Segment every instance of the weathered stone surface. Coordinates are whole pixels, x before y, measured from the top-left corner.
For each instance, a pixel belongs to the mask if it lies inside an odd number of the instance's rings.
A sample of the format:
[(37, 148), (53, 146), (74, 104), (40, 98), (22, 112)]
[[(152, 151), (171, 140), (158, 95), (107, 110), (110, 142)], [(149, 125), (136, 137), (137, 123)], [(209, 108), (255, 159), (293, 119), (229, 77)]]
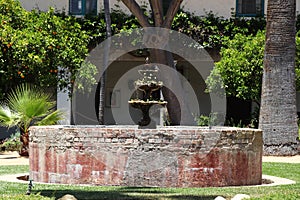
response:
[(300, 143), (291, 143), (287, 144), (279, 144), (267, 145), (265, 144), (263, 148), (264, 149), (263, 154), (267, 156), (269, 155), (276, 156), (289, 156), (298, 155), (300, 151)]
[(30, 177), (37, 182), (79, 184), (117, 185), (136, 186), (183, 187), (195, 187), (262, 184), (262, 131), (254, 129), (220, 128), (211, 129), (200, 127), (160, 127), (156, 129), (139, 129), (135, 126), (68, 126), (48, 126), (43, 127), (31, 127), (30, 132)]

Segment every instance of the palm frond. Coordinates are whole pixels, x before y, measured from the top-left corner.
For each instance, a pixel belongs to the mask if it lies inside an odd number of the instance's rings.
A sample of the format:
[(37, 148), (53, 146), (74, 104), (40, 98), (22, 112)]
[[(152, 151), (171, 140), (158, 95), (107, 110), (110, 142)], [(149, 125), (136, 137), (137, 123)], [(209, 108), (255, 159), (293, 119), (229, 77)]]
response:
[(31, 86), (27, 84), (24, 84), (20, 86), (13, 92), (8, 96), (9, 107), (16, 112), (28, 117), (29, 118), (36, 116), (44, 115), (48, 110), (52, 108), (54, 104), (50, 99), (50, 95), (43, 93), (38, 90), (38, 88)]
[(52, 125), (56, 124), (59, 120), (63, 119), (63, 112), (59, 111), (61, 110), (57, 110), (49, 114), (41, 120), (35, 124), (39, 125)]
[(10, 108), (6, 106), (0, 106), (0, 124), (7, 127), (10, 127), (18, 124), (20, 120), (20, 116), (17, 114), (12, 112)]
[(19, 128), (25, 131), (33, 124), (38, 124), (49, 125), (54, 124), (61, 119), (62, 114), (60, 111), (56, 111), (53, 113), (52, 109), (55, 104), (51, 99), (50, 95), (42, 92), (39, 88), (32, 86), (28, 84), (23, 84), (18, 87), (11, 93), (9, 95), (7, 100), (8, 104), (7, 104), (10, 109), (13, 113), (17, 113), (19, 118), (15, 123), (19, 126)]

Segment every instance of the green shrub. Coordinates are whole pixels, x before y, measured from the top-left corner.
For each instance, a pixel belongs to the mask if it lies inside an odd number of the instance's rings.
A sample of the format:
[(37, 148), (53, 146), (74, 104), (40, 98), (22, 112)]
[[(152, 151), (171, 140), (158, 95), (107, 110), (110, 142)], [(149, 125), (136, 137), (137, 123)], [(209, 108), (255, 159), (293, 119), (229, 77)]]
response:
[[(242, 34), (238, 34), (231, 40), (227, 40), (221, 50), (221, 60), (215, 64), (215, 67), (206, 81), (208, 87), (208, 91), (217, 91), (220, 85), (225, 89), (226, 95), (246, 100), (253, 100), (258, 103), (260, 99), (262, 79), (265, 36), (265, 31), (261, 31), (254, 35), (247, 36)], [(296, 83), (297, 91), (300, 90), (300, 36), (298, 31), (296, 39)]]
[(20, 134), (21, 133), (17, 132), (16, 133), (11, 135), (10, 138), (5, 141), (4, 142), (1, 146), (1, 149), (4, 149), (6, 151), (17, 151), (19, 152), (21, 150), (22, 144), (20, 140)]
[(200, 126), (214, 126), (219, 125), (219, 123), (221, 115), (217, 113), (211, 113), (207, 116), (208, 115), (201, 115), (197, 117), (196, 116), (197, 125)]
[(204, 16), (196, 16), (192, 13), (180, 10), (176, 15), (173, 22), (172, 29), (188, 35), (204, 47), (208, 49), (220, 49), (224, 44), (227, 38), (232, 39), (236, 34), (240, 33), (244, 35), (250, 35), (255, 34), (259, 31), (264, 30), (266, 22), (264, 18), (253, 18), (249, 19), (243, 18), (230, 18), (226, 19), (215, 14), (211, 12), (207, 12)]
[(200, 115), (197, 119), (197, 124), (200, 126), (209, 126), (209, 120), (210, 122), (209, 118), (210, 120), (209, 116), (204, 115)]
[[(264, 29), (266, 22), (264, 18), (253, 18), (249, 19), (243, 18), (232, 18), (226, 19), (208, 11), (204, 16), (197, 16), (193, 13), (186, 11), (180, 10), (176, 15), (172, 24), (172, 29), (187, 35), (192, 38), (204, 47), (210, 49), (214, 48), (219, 49), (223, 46), (224, 39), (228, 37), (231, 39), (238, 33), (242, 33), (246, 35), (256, 34), (259, 31)], [(90, 36), (90, 46), (93, 47), (106, 39), (106, 26), (104, 16), (104, 12), (100, 12), (98, 16), (93, 16), (89, 15), (84, 18), (78, 18), (77, 22), (81, 24), (83, 30), (87, 32)], [(111, 26), (113, 35), (132, 29), (139, 28), (141, 27), (136, 18), (132, 15), (124, 13), (121, 9), (116, 9), (111, 12)], [(65, 14), (57, 14), (61, 16)]]
[(262, 72), (263, 67), (264, 45), (265, 36), (264, 32), (258, 32), (258, 34), (254, 36), (246, 36), (242, 34), (238, 34), (231, 40), (227, 40), (224, 47), (221, 49), (221, 53), (222, 59), (216, 63), (215, 67), (206, 81), (209, 91), (213, 91), (217, 90), (220, 85), (225, 89), (227, 96), (231, 96), (236, 97), (242, 99), (259, 101), (261, 92)]

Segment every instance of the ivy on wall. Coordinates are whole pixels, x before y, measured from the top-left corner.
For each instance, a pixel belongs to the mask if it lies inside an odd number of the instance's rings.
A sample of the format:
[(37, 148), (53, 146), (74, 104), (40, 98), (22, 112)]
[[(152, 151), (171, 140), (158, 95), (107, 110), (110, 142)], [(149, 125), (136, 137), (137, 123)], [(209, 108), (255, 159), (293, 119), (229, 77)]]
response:
[[(172, 25), (172, 29), (191, 37), (205, 48), (215, 48), (220, 49), (223, 45), (223, 41), (227, 39), (227, 37), (232, 38), (238, 33), (241, 33), (247, 35), (255, 34), (259, 31), (264, 29), (266, 23), (264, 18), (253, 18), (249, 19), (243, 18), (231, 18), (227, 19), (218, 16), (210, 12), (203, 16), (197, 16), (187, 11), (180, 10), (175, 17)], [(83, 30), (87, 31), (91, 37), (90, 45), (94, 46), (98, 43), (102, 42), (105, 38), (105, 26), (104, 13), (100, 12), (98, 16), (85, 16), (85, 18), (78, 18), (77, 20), (81, 25)], [(121, 32), (140, 27), (139, 23), (133, 15), (126, 14), (119, 10), (113, 10), (111, 14), (112, 24), (112, 30), (113, 34), (117, 34)]]

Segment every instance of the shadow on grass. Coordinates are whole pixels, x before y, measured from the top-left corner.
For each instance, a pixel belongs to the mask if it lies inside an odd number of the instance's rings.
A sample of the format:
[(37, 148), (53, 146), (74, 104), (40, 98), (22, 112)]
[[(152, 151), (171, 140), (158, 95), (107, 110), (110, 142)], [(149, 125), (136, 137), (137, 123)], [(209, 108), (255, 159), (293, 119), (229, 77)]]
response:
[(51, 190), (33, 191), (32, 193), (41, 195), (47, 197), (58, 199), (67, 194), (73, 195), (75, 197), (79, 200), (137, 200), (148, 200), (165, 199), (170, 200), (168, 199), (181, 200), (212, 200), (216, 198), (216, 196), (210, 196), (186, 195), (181, 195), (177, 193), (165, 191), (159, 191), (154, 188), (134, 188), (130, 187), (126, 188), (122, 187), (123, 188), (113, 188), (108, 191), (104, 191), (100, 189), (98, 190), (90, 190), (90, 191), (74, 189)]

